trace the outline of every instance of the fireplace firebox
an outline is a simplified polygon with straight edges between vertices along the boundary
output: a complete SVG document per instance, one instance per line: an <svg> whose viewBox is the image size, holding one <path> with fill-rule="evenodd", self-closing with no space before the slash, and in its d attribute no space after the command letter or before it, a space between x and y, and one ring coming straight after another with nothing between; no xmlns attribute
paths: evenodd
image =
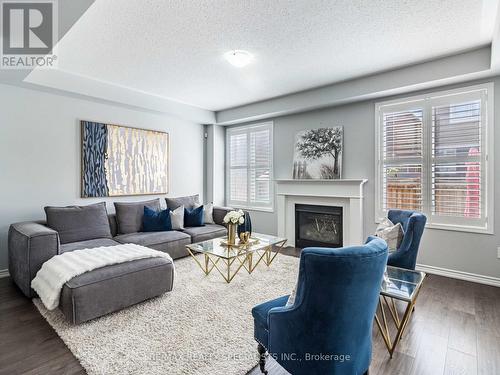
<svg viewBox="0 0 500 375"><path fill-rule="evenodd" d="M343 246L343 216L342 207L332 206L309 205L295 204L295 246L298 248L312 247L316 246L321 247L332 247L334 248Z"/></svg>

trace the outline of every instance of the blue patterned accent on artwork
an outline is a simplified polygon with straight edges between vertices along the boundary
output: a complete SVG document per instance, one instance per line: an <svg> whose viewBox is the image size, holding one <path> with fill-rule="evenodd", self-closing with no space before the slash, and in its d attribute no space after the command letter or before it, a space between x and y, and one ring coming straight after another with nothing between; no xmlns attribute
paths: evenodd
<svg viewBox="0 0 500 375"><path fill-rule="evenodd" d="M105 124L85 121L81 121L82 131L82 197L103 197L109 195L106 173L106 168L105 164L107 156L107 125Z"/></svg>

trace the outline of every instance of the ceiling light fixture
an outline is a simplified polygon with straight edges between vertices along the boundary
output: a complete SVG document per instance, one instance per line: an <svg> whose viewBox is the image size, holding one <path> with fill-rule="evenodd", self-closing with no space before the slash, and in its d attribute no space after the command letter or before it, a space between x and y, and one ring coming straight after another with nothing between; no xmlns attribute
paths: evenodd
<svg viewBox="0 0 500 375"><path fill-rule="evenodd" d="M249 64L253 60L253 56L248 51L242 50L233 50L225 53L224 56L227 61L234 66L241 68Z"/></svg>

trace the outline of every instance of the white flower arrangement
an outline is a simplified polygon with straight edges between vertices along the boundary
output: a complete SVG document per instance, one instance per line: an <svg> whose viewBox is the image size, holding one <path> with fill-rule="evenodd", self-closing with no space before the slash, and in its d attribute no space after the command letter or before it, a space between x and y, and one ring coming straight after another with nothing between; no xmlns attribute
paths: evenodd
<svg viewBox="0 0 500 375"><path fill-rule="evenodd" d="M230 223L235 224L243 224L244 222L244 213L241 209L236 211L229 211L225 216L223 220L226 224Z"/></svg>

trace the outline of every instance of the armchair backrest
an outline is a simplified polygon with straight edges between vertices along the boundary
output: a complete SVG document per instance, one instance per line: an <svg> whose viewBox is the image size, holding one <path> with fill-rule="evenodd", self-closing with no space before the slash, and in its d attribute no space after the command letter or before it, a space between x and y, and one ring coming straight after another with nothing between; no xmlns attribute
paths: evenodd
<svg viewBox="0 0 500 375"><path fill-rule="evenodd" d="M284 348L274 340L271 321L270 345L271 352L294 351L300 356L306 353L318 353L351 356L349 361L319 361L308 364L316 367L309 373L323 373L327 374L344 373L363 373L370 363L373 320L379 296L381 282L386 264L388 251L386 242L376 237L370 237L365 245L333 249L327 248L305 248L301 255L296 298L293 307L297 328L302 332L300 343L293 343L293 348ZM290 361L282 365L293 374L303 373L302 364L297 361ZM283 336L276 341L288 341Z"/></svg>
<svg viewBox="0 0 500 375"><path fill-rule="evenodd" d="M397 250L398 254L394 254L394 258L397 258L397 262L396 266L409 269L415 269L416 262L419 246L426 222L426 216L423 214L415 211L403 210L388 210L388 217L394 224L401 223L405 234L402 242L400 246Z"/></svg>

